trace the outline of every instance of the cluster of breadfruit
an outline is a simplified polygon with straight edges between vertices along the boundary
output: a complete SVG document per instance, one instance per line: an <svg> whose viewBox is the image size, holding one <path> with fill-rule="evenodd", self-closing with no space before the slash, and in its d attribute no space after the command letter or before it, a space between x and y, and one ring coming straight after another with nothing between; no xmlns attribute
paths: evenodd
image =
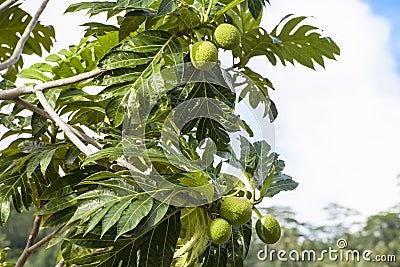
<svg viewBox="0 0 400 267"><path fill-rule="evenodd" d="M241 40L241 35L239 31L236 27L232 25L227 23L223 23L218 26L215 30L213 36L213 42L209 41L199 41L193 44L191 50L190 55L191 61L194 67L200 70L206 71L212 68L218 60L218 50L217 46L223 49L228 50L232 50L240 46Z"/></svg>
<svg viewBox="0 0 400 267"><path fill-rule="evenodd" d="M250 200L245 197L229 196L222 199L219 209L219 217L211 221L208 226L208 234L212 243L221 244L228 242L232 235L232 226L239 226L248 222L251 218L253 205ZM270 215L259 218L256 224L256 232L261 241L267 244L273 244L277 242L281 235L281 228L278 221Z"/></svg>

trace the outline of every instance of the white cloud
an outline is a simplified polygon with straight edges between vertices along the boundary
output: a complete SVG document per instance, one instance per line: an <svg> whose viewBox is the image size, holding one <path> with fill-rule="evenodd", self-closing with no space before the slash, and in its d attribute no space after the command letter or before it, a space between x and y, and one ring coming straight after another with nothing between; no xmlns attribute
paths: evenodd
<svg viewBox="0 0 400 267"><path fill-rule="evenodd" d="M271 30L285 14L313 15L307 22L322 28L325 34L331 36L341 48L341 55L336 62L328 62L326 70L319 68L316 72L297 65L296 67L266 67L266 59L253 60L253 68L271 78L277 90L273 95L280 113L276 126L277 136L276 141L278 151L287 162L287 172L300 182L298 189L290 193L283 193L264 204L288 205L294 208L304 220L321 221L321 208L330 202L336 202L368 214L382 211L395 204L399 199L400 192L396 186L396 175L400 173L400 128L397 124L400 118L400 80L396 73L394 57L390 54L389 41L390 23L385 20L372 14L369 6L358 0L306 0L302 1L286 0L284 1L273 1L265 14L264 26Z"/></svg>

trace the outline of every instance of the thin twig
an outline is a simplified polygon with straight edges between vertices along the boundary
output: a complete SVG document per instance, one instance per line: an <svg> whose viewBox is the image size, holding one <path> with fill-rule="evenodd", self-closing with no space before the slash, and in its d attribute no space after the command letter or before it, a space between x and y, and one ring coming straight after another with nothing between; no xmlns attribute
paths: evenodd
<svg viewBox="0 0 400 267"><path fill-rule="evenodd" d="M19 104L23 106L27 109L40 115L52 121L54 121L54 119L45 111L32 104L29 102L19 98L15 98L14 101ZM68 124L67 125L69 129L76 135L83 140L87 142L97 148L100 149L102 148L102 145L92 138L84 133L76 129L72 126Z"/></svg>
<svg viewBox="0 0 400 267"><path fill-rule="evenodd" d="M97 69L92 71L80 74L75 76L54 81L52 81L36 85L28 86L24 86L8 90L4 90L0 91L0 100L12 100L23 95L36 93L35 92L53 88L73 84L85 80L92 78L104 72L104 70Z"/></svg>
<svg viewBox="0 0 400 267"><path fill-rule="evenodd" d="M29 249L34 243L36 239L40 228L40 224L42 219L42 215L37 215L35 218L32 229L30 234L25 248L21 255L18 259L17 263L16 263L15 267L23 267L26 262L31 253L31 252L28 251Z"/></svg>
<svg viewBox="0 0 400 267"><path fill-rule="evenodd" d="M46 6L49 1L50 0L43 0L40 6L37 11L34 15L24 31L13 52L13 53L9 59L2 63L0 63L0 70L8 69L9 68L13 66L19 59L21 55L26 42L29 38L31 33L35 27L38 21L40 16L46 7Z"/></svg>
<svg viewBox="0 0 400 267"><path fill-rule="evenodd" d="M19 98L15 98L14 101L15 102L23 106L27 109L40 115L50 120L53 120L47 112L41 109L27 101Z"/></svg>
<svg viewBox="0 0 400 267"><path fill-rule="evenodd" d="M28 253L32 253L45 244L49 242L54 235L55 235L56 231L53 231L53 232L49 234L36 243L30 246L27 250Z"/></svg>
<svg viewBox="0 0 400 267"><path fill-rule="evenodd" d="M0 12L7 8L19 0L8 0L6 1L0 5Z"/></svg>
<svg viewBox="0 0 400 267"><path fill-rule="evenodd" d="M80 150L87 156L93 154L93 151L86 146L71 130L68 126L59 116L52 108L49 103L46 99L42 91L36 91L35 93L39 101L43 107L46 112L50 115L56 124L66 135L76 147Z"/></svg>

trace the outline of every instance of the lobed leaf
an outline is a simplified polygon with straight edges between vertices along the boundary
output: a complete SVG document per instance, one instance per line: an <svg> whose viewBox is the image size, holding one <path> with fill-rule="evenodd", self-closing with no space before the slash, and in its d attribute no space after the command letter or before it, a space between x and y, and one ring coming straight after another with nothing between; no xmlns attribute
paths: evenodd
<svg viewBox="0 0 400 267"><path fill-rule="evenodd" d="M282 20L280 24L276 26L270 34L260 27L249 31L242 35L242 48L235 52L235 56L240 58L240 66L245 66L252 57L265 55L273 65L276 65L278 60L285 66L287 61L293 64L295 61L307 67L314 69L316 63L324 68L324 57L330 59L335 59L335 56L340 54L340 50L333 40L327 37L324 37L319 33L318 28L308 25L301 25L301 23L307 17L294 17L289 15Z"/></svg>

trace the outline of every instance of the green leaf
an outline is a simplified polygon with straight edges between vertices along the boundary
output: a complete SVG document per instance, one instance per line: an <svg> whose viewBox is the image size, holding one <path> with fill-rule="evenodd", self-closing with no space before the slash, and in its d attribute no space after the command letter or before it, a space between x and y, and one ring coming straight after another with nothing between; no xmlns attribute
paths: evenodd
<svg viewBox="0 0 400 267"><path fill-rule="evenodd" d="M266 179L267 179L272 167L272 165L275 159L276 155L275 153L271 153L271 148L269 144L264 140L262 141L258 141L254 143L254 146L256 153L257 160L256 169L253 175L253 178L256 186L260 191Z"/></svg>
<svg viewBox="0 0 400 267"><path fill-rule="evenodd" d="M119 199L119 203L118 203L111 208L104 217L102 221L102 232L101 236L102 236L113 226L118 222L121 216L124 211L136 197L136 195L129 195L131 196L126 196Z"/></svg>
<svg viewBox="0 0 400 267"><path fill-rule="evenodd" d="M105 235L101 240L99 235L93 234L85 236L78 234L67 238L69 242L80 246L84 246L90 248L96 248L113 247L103 252L72 258L67 263L76 264L83 267L96 266L112 267L117 266L124 266L128 267L132 266L170 266L173 256L180 230L180 210L175 210L166 215L157 225L136 236L132 237L121 238L114 242L113 235Z"/></svg>
<svg viewBox="0 0 400 267"><path fill-rule="evenodd" d="M18 77L21 78L38 80L43 82L47 82L51 80L51 77L48 77L45 73L44 71L40 71L39 69L41 69L45 70L44 66L47 67L51 65L34 65L30 67L30 68L22 70L22 71L18 73Z"/></svg>
<svg viewBox="0 0 400 267"><path fill-rule="evenodd" d="M13 89L17 87L16 86L12 81L6 79L2 79L4 80L0 81L0 89L5 90Z"/></svg>
<svg viewBox="0 0 400 267"><path fill-rule="evenodd" d="M274 176L275 172L275 166L273 165L269 175L268 176L263 183L260 191L260 195L263 196L267 193L273 181Z"/></svg>
<svg viewBox="0 0 400 267"><path fill-rule="evenodd" d="M154 199L152 207L150 211L147 216L142 219L138 225L134 230L134 235L140 235L148 230L161 221L168 211L169 205Z"/></svg>
<svg viewBox="0 0 400 267"><path fill-rule="evenodd" d="M255 19L258 19L260 16L262 12L263 8L263 0L247 0L249 11L250 9L250 12Z"/></svg>
<svg viewBox="0 0 400 267"><path fill-rule="evenodd" d="M239 5L228 11L227 10L226 14L232 21L234 26L239 29L240 33L242 34L253 29L257 28L260 24L262 16L259 16L258 19L254 19L251 12L250 14L248 11L248 7L245 5Z"/></svg>
<svg viewBox="0 0 400 267"><path fill-rule="evenodd" d="M76 173L74 174L70 174L59 178L54 180L54 182L44 190L40 197L42 200L46 200L57 199L73 192L73 186L77 184L82 181L85 177L85 174Z"/></svg>
<svg viewBox="0 0 400 267"><path fill-rule="evenodd" d="M30 177L35 170L39 165L40 164L43 175L48 166L56 150L57 149L51 149L47 148L38 153L31 158L28 163L26 167L26 173L27 177Z"/></svg>
<svg viewBox="0 0 400 267"><path fill-rule="evenodd" d="M117 7L115 2L103 1L94 1L92 2L82 2L70 5L65 12L66 13L76 12L88 9L87 13L91 16L97 15L103 12L107 12L108 14L108 18L119 13L124 10L123 8L119 8Z"/></svg>
<svg viewBox="0 0 400 267"><path fill-rule="evenodd" d="M146 19L147 17L151 17L156 15L153 11L146 9L140 9L138 10L134 10L127 13L124 18L120 26L119 33L119 40L122 40L128 36L131 32L135 32L139 27Z"/></svg>
<svg viewBox="0 0 400 267"><path fill-rule="evenodd" d="M252 108L256 109L260 104L264 106L264 118L268 113L269 115L270 107L269 94L268 90L269 88L273 89L273 85L268 79L264 78L259 74L246 67L245 67L240 76L244 75L248 80L248 82L242 79L237 82L235 80L235 86L245 86L240 94L240 100L244 99L247 95L249 98L249 102Z"/></svg>
<svg viewBox="0 0 400 267"><path fill-rule="evenodd" d="M156 5L159 0L158 1L152 0L117 0L117 5L118 7L129 8L147 8L153 6L151 5Z"/></svg>
<svg viewBox="0 0 400 267"><path fill-rule="evenodd" d="M180 212L177 212L162 223L156 227L149 231L148 237L148 241L145 245L141 247L141 252L139 262L139 266L154 266L169 267L171 264L173 258L176 245L179 235L181 226L180 221Z"/></svg>
<svg viewBox="0 0 400 267"><path fill-rule="evenodd" d="M8 173L0 175L0 184L3 184L0 187L0 194L3 198L7 198L11 196L13 201L14 207L18 212L22 212L23 206L28 209L32 202L32 191L28 181L24 174L16 174L12 175Z"/></svg>
<svg viewBox="0 0 400 267"><path fill-rule="evenodd" d="M118 222L117 234L116 239L127 232L133 230L144 217L147 216L152 209L153 205L153 197L143 194L137 197L124 211Z"/></svg>
<svg viewBox="0 0 400 267"><path fill-rule="evenodd" d="M270 103L269 108L270 108L269 110L269 114L270 122L272 122L277 118L278 114L278 113L275 103L270 99L269 98Z"/></svg>
<svg viewBox="0 0 400 267"><path fill-rule="evenodd" d="M37 213L39 215L43 215L55 213L57 212L73 206L76 205L77 201L75 200L76 196L75 194L71 194L71 195L64 196L53 200L47 203L42 207L41 207Z"/></svg>
<svg viewBox="0 0 400 267"><path fill-rule="evenodd" d="M39 136L47 131L49 125L47 119L44 117L36 113L33 113L31 121L32 133L33 136Z"/></svg>
<svg viewBox="0 0 400 267"><path fill-rule="evenodd" d="M178 7L176 0L162 0L162 1L159 7L157 14L157 16L164 16L175 11Z"/></svg>
<svg viewBox="0 0 400 267"><path fill-rule="evenodd" d="M110 161L116 160L117 159L123 155L123 148L121 147L108 147L110 148L106 148L102 149L95 153L87 157L83 164L86 165L92 162L96 161L100 159L104 159L106 158L110 159Z"/></svg>
<svg viewBox="0 0 400 267"><path fill-rule="evenodd" d="M81 152L77 147L73 146L68 149L64 159L64 162L67 168L69 168L71 166L81 153Z"/></svg>
<svg viewBox="0 0 400 267"><path fill-rule="evenodd" d="M205 252L203 254L199 259L200 266L205 267L226 267L227 265L227 252L225 246L212 243L210 243L207 247Z"/></svg>
<svg viewBox="0 0 400 267"><path fill-rule="evenodd" d="M265 55L272 64L276 65L278 59L285 66L287 61L293 64L295 61L307 67L314 69L314 62L324 67L324 57L335 60L335 56L340 54L340 49L330 38L324 37L319 33L319 29L313 26L300 24L307 17L294 17L290 15L284 18L279 25L275 27L273 31L269 34L264 29L260 28L251 30L242 35L242 46L239 53L236 50L235 57L240 57L240 66L245 66L252 57Z"/></svg>
<svg viewBox="0 0 400 267"><path fill-rule="evenodd" d="M106 108L106 112L107 116L112 124L116 127L120 126L123 122L126 114L126 107L125 107L123 102L124 102L122 97L118 97L120 98L114 98L107 104Z"/></svg>
<svg viewBox="0 0 400 267"><path fill-rule="evenodd" d="M209 221L209 217L206 210L201 207L195 207L193 208L187 208L182 211L181 220L181 225L182 225L179 239L178 240L173 262L173 266L190 266L195 263L198 259L204 252L208 244L209 240L207 229Z"/></svg>
<svg viewBox="0 0 400 267"><path fill-rule="evenodd" d="M281 173L277 173L274 175L274 179L267 192L264 196L267 197L272 197L282 191L290 191L296 189L298 185L299 184L291 179L293 178L289 176Z"/></svg>
<svg viewBox="0 0 400 267"><path fill-rule="evenodd" d="M69 225L77 221L81 223L88 221L91 217L92 216L99 211L105 206L106 207L108 203L113 203L113 204L118 202L118 198L112 193L105 191L103 191L103 195L101 195L101 198L97 199L91 199L84 202L77 208L74 214L68 222L67 225Z"/></svg>
<svg viewBox="0 0 400 267"><path fill-rule="evenodd" d="M220 17L229 11L236 6L245 1L243 0L235 0L233 1L229 1L229 3L221 9L217 11L214 15L213 21L215 21Z"/></svg>
<svg viewBox="0 0 400 267"><path fill-rule="evenodd" d="M112 69L125 67L133 67L137 65L143 65L155 60L161 56L164 53L176 59L175 61L176 65L184 60L182 58L178 59L181 54L180 45L176 38L172 37L169 33L161 31L154 31L152 30L139 33L132 38L125 41L120 45L111 50L100 62L99 67L110 70Z"/></svg>
<svg viewBox="0 0 400 267"><path fill-rule="evenodd" d="M0 18L0 43L2 44L0 47L0 62L5 62L13 52L25 29L32 18L29 13L22 10L17 4L2 11ZM55 33L53 27L49 26L45 26L39 23L37 23L23 49L24 54L34 54L41 56L44 49L49 52L55 37ZM16 65L17 70L22 67L22 59L20 59ZM16 77L12 77L13 80Z"/></svg>
<svg viewBox="0 0 400 267"><path fill-rule="evenodd" d="M208 245L206 250L203 254L199 259L199 263L204 267L221 266L219 267L232 266L237 266L244 267L244 260L248 253L252 234L251 220L249 222L241 226L232 227L232 235L230 240L225 244L220 245L212 243Z"/></svg>
<svg viewBox="0 0 400 267"><path fill-rule="evenodd" d="M53 157L53 156L56 151L56 149L54 149L49 151L48 151L42 155L42 157L40 161L40 168L43 175L45 175L45 173Z"/></svg>
<svg viewBox="0 0 400 267"><path fill-rule="evenodd" d="M10 204L9 197L0 196L0 226L4 226L8 219L10 212Z"/></svg>
<svg viewBox="0 0 400 267"><path fill-rule="evenodd" d="M85 23L81 25L87 27L85 30L85 37L94 35L98 36L107 34L107 32L116 32L120 29L119 28L113 25L106 24L95 22L91 22L89 23Z"/></svg>

